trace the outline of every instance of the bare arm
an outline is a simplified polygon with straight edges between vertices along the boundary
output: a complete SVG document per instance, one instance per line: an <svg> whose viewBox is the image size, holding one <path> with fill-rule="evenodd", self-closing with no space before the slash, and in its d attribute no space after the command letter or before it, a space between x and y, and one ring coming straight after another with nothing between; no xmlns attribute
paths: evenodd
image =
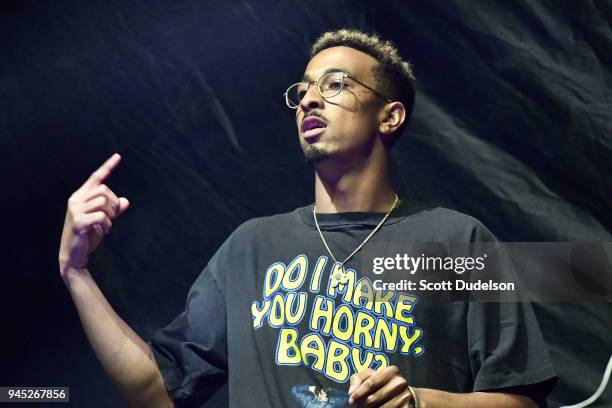
<svg viewBox="0 0 612 408"><path fill-rule="evenodd" d="M60 274L71 295L88 339L100 363L128 406L173 407L172 402L166 391L163 379L148 346L115 312L102 293L87 269L87 264L90 253L98 247L104 236L109 233L112 226L112 220L122 214L129 206L128 200L123 197L118 198L103 182L120 161L120 155L113 155L70 197L62 237L59 256Z"/></svg>
<svg viewBox="0 0 612 408"><path fill-rule="evenodd" d="M409 408L415 407L415 396L420 408L537 408L536 403L528 397L515 394L495 392L452 393L438 390L423 388L410 388L408 382L401 375L397 366L392 366L376 371L368 368L352 376L349 389L350 403L360 407Z"/></svg>
<svg viewBox="0 0 612 408"><path fill-rule="evenodd" d="M485 408L489 407L510 408L537 408L537 404L529 398L521 395L495 392L475 392L462 394L458 393L451 393L437 390L422 388L415 389L417 397L419 400L419 408L424 408L428 407L433 408L440 407L463 408Z"/></svg>

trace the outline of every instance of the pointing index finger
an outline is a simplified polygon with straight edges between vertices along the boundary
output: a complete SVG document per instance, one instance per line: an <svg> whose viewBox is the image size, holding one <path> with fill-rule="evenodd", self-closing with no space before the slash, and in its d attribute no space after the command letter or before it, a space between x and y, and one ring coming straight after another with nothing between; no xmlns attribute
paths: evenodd
<svg viewBox="0 0 612 408"><path fill-rule="evenodd" d="M121 160L121 156L117 153L114 153L111 157L104 162L97 170L93 172L83 186L87 188L94 187L103 183L104 181L111 173L117 166Z"/></svg>

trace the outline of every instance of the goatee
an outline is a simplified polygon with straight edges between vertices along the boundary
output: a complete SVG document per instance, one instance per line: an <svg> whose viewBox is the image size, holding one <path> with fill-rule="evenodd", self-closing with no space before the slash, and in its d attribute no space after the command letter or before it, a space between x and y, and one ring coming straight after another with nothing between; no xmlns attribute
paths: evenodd
<svg viewBox="0 0 612 408"><path fill-rule="evenodd" d="M314 145L311 145L306 148L304 152L304 157L306 162L310 164L315 164L323 161L330 157L331 157L331 153Z"/></svg>

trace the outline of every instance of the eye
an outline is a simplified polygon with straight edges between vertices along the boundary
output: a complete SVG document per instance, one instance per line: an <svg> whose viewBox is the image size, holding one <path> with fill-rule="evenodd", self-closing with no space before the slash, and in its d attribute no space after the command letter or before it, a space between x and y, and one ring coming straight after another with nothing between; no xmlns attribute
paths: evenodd
<svg viewBox="0 0 612 408"><path fill-rule="evenodd" d="M343 84L342 80L340 79L335 79L326 82L322 84L322 88L324 95L322 96L332 96L337 94L342 90Z"/></svg>
<svg viewBox="0 0 612 408"><path fill-rule="evenodd" d="M298 90L297 95L298 99L301 101L304 97L306 95L306 91L304 90Z"/></svg>

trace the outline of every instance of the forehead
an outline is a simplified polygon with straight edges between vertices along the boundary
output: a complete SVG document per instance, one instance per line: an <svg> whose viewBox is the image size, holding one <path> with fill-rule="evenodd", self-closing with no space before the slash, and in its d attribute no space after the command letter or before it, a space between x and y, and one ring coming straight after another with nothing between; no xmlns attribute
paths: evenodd
<svg viewBox="0 0 612 408"><path fill-rule="evenodd" d="M325 49L317 54L309 61L304 74L304 79L311 80L316 80L327 71L337 69L348 73L355 76L361 80L367 80L372 78L372 67L378 62L375 58L364 52L345 46L338 46Z"/></svg>

